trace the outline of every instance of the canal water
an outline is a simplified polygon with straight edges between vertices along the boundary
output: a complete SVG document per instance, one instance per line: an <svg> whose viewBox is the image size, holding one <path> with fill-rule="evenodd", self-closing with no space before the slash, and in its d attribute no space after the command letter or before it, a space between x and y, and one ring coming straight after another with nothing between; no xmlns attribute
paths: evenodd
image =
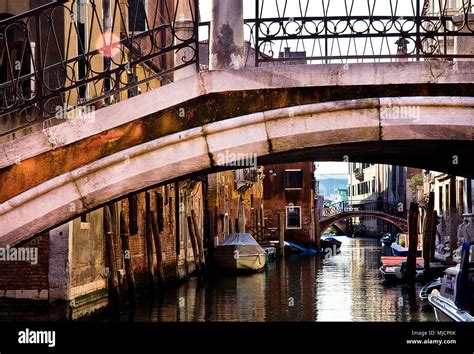
<svg viewBox="0 0 474 354"><path fill-rule="evenodd" d="M122 320L127 321L311 321L436 321L432 309L421 301L418 296L421 286L385 285L378 270L381 253L378 240L338 237L343 242L340 254L330 258L291 256L284 261L270 264L265 272L249 275L214 275L203 283L194 278L178 287L168 289L160 296L148 302L142 302L135 310L124 313Z"/></svg>

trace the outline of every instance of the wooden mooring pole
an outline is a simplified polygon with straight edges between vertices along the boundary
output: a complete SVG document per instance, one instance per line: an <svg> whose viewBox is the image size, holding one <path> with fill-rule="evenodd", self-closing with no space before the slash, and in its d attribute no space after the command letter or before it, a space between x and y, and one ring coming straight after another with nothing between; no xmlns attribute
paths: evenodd
<svg viewBox="0 0 474 354"><path fill-rule="evenodd" d="M109 292L111 299L113 309L120 312L121 306L121 299L118 279L117 275L117 271L115 254L113 241L112 224L112 218L110 209L107 205L104 209L104 233L106 248L106 252L107 260L109 268L108 277L108 282Z"/></svg>
<svg viewBox="0 0 474 354"><path fill-rule="evenodd" d="M120 215L120 232L123 256L127 281L129 300L133 306L136 302L136 284L133 269L130 246L129 245L129 234L125 219L121 210Z"/></svg>
<svg viewBox="0 0 474 354"><path fill-rule="evenodd" d="M192 218L191 216L187 216L187 224L189 233L191 240L192 247L196 269L200 274L201 272L201 265L199 255L199 250L197 238L195 234L194 229Z"/></svg>
<svg viewBox="0 0 474 354"><path fill-rule="evenodd" d="M151 227L150 196L150 194L147 190L145 193L145 234L146 242L147 264L147 270L149 282L149 286L151 289L154 288L154 270L153 243L153 239Z"/></svg>
<svg viewBox="0 0 474 354"><path fill-rule="evenodd" d="M316 207L315 206L314 213L314 221L315 239L316 248L318 251L318 253L321 249L321 236L320 217L320 209Z"/></svg>
<svg viewBox="0 0 474 354"><path fill-rule="evenodd" d="M408 226L409 240L407 260L406 275L407 280L411 281L415 279L416 273L416 259L418 239L418 203L411 203L408 218Z"/></svg>
<svg viewBox="0 0 474 354"><path fill-rule="evenodd" d="M280 257L284 257L285 253L284 237L285 233L285 215L283 212L279 212L278 214L278 218L279 244L279 253Z"/></svg>
<svg viewBox="0 0 474 354"><path fill-rule="evenodd" d="M199 255L199 259L202 271L205 273L206 271L205 257L204 253L203 238L196 215L194 209L191 209L191 215L194 229L194 233L196 236Z"/></svg>
<svg viewBox="0 0 474 354"><path fill-rule="evenodd" d="M162 249L161 242L157 220L153 215L153 213L151 213L150 217L152 226L153 236L157 260L158 283L161 287L164 283L164 280L162 254Z"/></svg>
<svg viewBox="0 0 474 354"><path fill-rule="evenodd" d="M426 210L426 213L423 224L423 248L424 268L425 272L428 272L430 268L431 258L431 251L432 231L433 227L432 227L434 212L434 192L430 192Z"/></svg>
<svg viewBox="0 0 474 354"><path fill-rule="evenodd" d="M433 220L432 220L430 236L431 237L430 250L430 257L433 261L435 259L436 239L437 228L438 222L438 215L436 210L434 210L433 213Z"/></svg>

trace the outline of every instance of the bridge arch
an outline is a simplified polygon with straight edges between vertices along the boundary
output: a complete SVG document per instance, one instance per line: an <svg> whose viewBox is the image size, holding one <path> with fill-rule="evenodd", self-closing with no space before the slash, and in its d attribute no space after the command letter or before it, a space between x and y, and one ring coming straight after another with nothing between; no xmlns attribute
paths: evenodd
<svg viewBox="0 0 474 354"><path fill-rule="evenodd" d="M320 229L322 234L326 229L339 220L355 217L374 217L385 221L391 224L396 227L403 232L407 232L408 228L406 219L402 218L380 211L375 211L367 210L365 211L362 210L358 211L353 211L343 212L320 219Z"/></svg>
<svg viewBox="0 0 474 354"><path fill-rule="evenodd" d="M351 161L369 159L374 162L410 165L442 171L446 166L459 175L473 175L472 166L447 164L454 152L459 155L459 161L470 161L467 154L473 148L474 98L462 96L418 96L373 98L363 97L297 105L298 101L271 102L266 106L251 107L255 112L238 116L211 119L199 114L226 106L230 110L242 112L242 101L236 98L248 94L257 97L261 88L293 85L296 93L286 92L298 98L298 90L311 89L314 101L322 84L349 84L344 75L361 75L360 66L350 73L341 73L345 68L337 68L343 77L321 76L321 68L307 68L292 75L294 68L250 69L199 74L153 91L0 146L0 225L0 244L14 244L127 194L189 175L214 172L228 167L237 154L258 155L258 164L309 159L340 160L349 155ZM441 65L454 76L443 77L444 82L461 82L458 87L468 87L474 80L474 65L465 67L465 75L460 75L447 64L422 63L423 75L414 78L430 90L417 93L430 93L433 67ZM401 78L406 80L413 68L398 64L379 77L373 72L365 80L390 86ZM410 153L397 157L404 148L408 152L423 150L433 154L433 158L417 157ZM215 108L212 93L221 92L226 101ZM179 109L185 106L185 117L176 125ZM183 89L194 106L176 93ZM393 112L409 111L416 106L414 115L402 115ZM339 86L340 91L347 90L347 98L358 94ZM259 102L269 100L267 91ZM15 163L18 156L23 158L19 164ZM405 67L407 76L399 74ZM374 65L364 67L370 71ZM450 122L445 117L455 117Z"/></svg>

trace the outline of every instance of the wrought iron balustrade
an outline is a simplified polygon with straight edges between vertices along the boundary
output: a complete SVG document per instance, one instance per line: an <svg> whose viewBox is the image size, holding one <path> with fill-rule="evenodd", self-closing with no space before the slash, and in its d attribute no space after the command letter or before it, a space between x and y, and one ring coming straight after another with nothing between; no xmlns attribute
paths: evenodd
<svg viewBox="0 0 474 354"><path fill-rule="evenodd" d="M255 0L255 46L259 54L255 59L255 65L259 66L264 63L311 64L394 61L413 61L439 59L474 58L472 51L456 52L454 46L454 39L473 35L474 25L468 21L468 15L473 12L473 5L471 0L450 1L446 0L267 0Z"/></svg>
<svg viewBox="0 0 474 354"><path fill-rule="evenodd" d="M198 0L59 0L10 18L0 17L0 139L14 137L14 132L40 124L39 129L62 120L156 88L173 80L173 73L188 65L205 66L208 62L208 55L199 55L199 48L208 44L198 42L200 25L202 39L209 39L209 23L198 23ZM473 11L472 0L252 0L243 3L254 7L254 17L244 20L245 60L247 66L275 66L297 64L320 64L365 62L439 60L474 60L474 55L468 45L458 45L473 35L474 27L468 20ZM191 15L186 21L177 17L183 10Z"/></svg>
<svg viewBox="0 0 474 354"><path fill-rule="evenodd" d="M93 110L157 87L172 80L172 73L188 65L198 65L197 31L198 27L198 0L155 1L133 0L58 0L16 16L0 19L0 137L39 123L46 126L84 111ZM189 18L176 18L179 12L189 13Z"/></svg>

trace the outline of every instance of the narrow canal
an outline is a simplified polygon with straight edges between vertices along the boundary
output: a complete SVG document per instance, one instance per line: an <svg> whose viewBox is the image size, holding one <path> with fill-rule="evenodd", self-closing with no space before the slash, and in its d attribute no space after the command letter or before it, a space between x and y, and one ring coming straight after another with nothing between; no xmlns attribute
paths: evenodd
<svg viewBox="0 0 474 354"><path fill-rule="evenodd" d="M291 256L283 262L270 264L266 271L258 274L237 276L227 275L215 275L202 284L194 278L178 287L168 289L159 297L148 303L142 303L136 310L123 314L123 320L142 321L435 321L434 315L429 305L424 305L418 296L421 287L401 285L385 286L378 270L381 252L377 239L355 239L340 237L343 242L340 255L330 258Z"/></svg>

